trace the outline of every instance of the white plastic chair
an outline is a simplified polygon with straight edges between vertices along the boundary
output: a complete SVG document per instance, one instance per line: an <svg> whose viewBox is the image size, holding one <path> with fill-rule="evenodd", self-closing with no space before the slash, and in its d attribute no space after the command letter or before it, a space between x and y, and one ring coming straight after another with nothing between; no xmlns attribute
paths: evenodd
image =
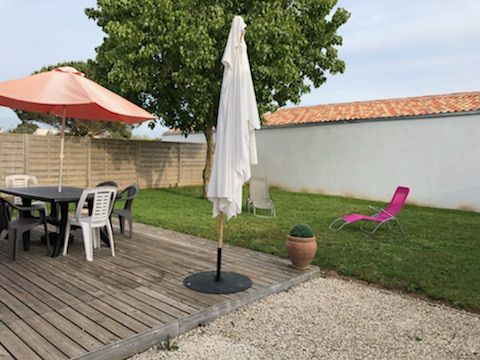
<svg viewBox="0 0 480 360"><path fill-rule="evenodd" d="M38 185L38 181L36 177L37 176L22 174L18 174L14 175L10 175L5 177L6 186L9 187L27 187L31 185Z"/></svg>
<svg viewBox="0 0 480 360"><path fill-rule="evenodd" d="M252 208L254 215L259 216L257 213L257 209L270 210L271 216L276 216L276 210L272 200L271 199L269 193L269 187L266 179L262 178L251 178L250 180L248 197L247 200L247 211L250 211L250 208Z"/></svg>
<svg viewBox="0 0 480 360"><path fill-rule="evenodd" d="M5 182L7 187L14 188L21 187L38 186L38 181L36 176L24 174L17 174L15 175L10 175L5 177ZM22 205L22 198L15 196L13 202L17 205ZM45 206L45 203L40 201L35 201L31 204L36 205L41 205Z"/></svg>
<svg viewBox="0 0 480 360"><path fill-rule="evenodd" d="M66 227L64 243L63 255L67 254L70 231L72 225L80 226L82 229L86 259L88 261L93 261L93 248L100 248L100 229L106 226L112 255L115 256L114 244L112 227L109 217L112 210L117 191L116 187L108 186L102 186L96 188L83 190L82 194L77 204L75 218L69 218ZM93 197L93 207L91 216L82 213L83 205L87 200L88 197Z"/></svg>

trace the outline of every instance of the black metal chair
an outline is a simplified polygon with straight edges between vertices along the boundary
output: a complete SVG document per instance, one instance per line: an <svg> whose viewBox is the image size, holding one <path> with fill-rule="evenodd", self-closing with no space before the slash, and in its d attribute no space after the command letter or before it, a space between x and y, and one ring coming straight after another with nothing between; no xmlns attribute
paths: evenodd
<svg viewBox="0 0 480 360"><path fill-rule="evenodd" d="M111 186L117 188L118 188L118 184L114 181L108 180L109 181L100 182L100 183L96 185L96 187L107 186ZM86 203L82 205L84 209L89 209L89 205L90 204ZM78 207L78 204L77 205Z"/></svg>
<svg viewBox="0 0 480 360"><path fill-rule="evenodd" d="M16 260L18 249L18 240L19 236L39 225L43 225L46 239L49 239L47 225L47 219L45 213L45 209L42 205L22 206L13 204L2 198L0 198L0 227L2 230L6 227L8 231L8 248L9 258L11 262L17 261ZM19 214L19 218L11 220L10 209L16 209ZM50 242L46 240L47 248L47 253L49 256L51 252L50 247ZM39 211L39 217L30 216L30 212ZM24 242L24 250L29 250L29 244Z"/></svg>
<svg viewBox="0 0 480 360"><path fill-rule="evenodd" d="M105 181L100 183L96 185L96 187L105 186L112 186L116 188L118 188L118 184L114 181L108 180L109 181Z"/></svg>
<svg viewBox="0 0 480 360"><path fill-rule="evenodd" d="M121 193L121 198L117 199L117 201L125 201L124 207L121 209L115 209L114 207L112 214L117 215L119 219L120 229L121 234L124 234L125 230L125 220L128 220L129 228L129 238L132 238L132 216L131 207L134 199L137 195L139 191L139 187L136 183L131 185L124 189Z"/></svg>
<svg viewBox="0 0 480 360"><path fill-rule="evenodd" d="M0 202L0 236L4 236L4 239L8 239L8 226L10 222L11 218L11 216L8 205L2 206L1 207L2 203ZM0 198L0 201L4 199ZM3 235L4 233L5 231L5 235Z"/></svg>

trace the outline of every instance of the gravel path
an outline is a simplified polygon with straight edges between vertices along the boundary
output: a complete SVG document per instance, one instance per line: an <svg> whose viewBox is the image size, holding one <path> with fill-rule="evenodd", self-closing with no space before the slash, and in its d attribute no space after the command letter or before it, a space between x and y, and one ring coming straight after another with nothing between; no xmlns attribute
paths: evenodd
<svg viewBox="0 0 480 360"><path fill-rule="evenodd" d="M204 327L197 328L182 335L172 341L179 348L174 351L150 350L135 356L134 360L168 359L172 360L189 359L193 360L204 359L352 359L471 359L480 360L480 316L423 301L418 299L354 282L333 278L317 278L284 292L270 296L218 319Z"/></svg>

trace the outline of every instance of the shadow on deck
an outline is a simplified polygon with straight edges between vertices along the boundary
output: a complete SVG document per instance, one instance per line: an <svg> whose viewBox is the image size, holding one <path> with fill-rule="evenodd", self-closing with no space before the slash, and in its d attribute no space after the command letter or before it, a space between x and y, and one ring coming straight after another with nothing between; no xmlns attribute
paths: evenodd
<svg viewBox="0 0 480 360"><path fill-rule="evenodd" d="M7 241L0 241L0 359L63 359L70 358L93 359L121 359L142 351L163 340L168 336L173 337L199 325L213 320L246 304L305 281L318 273L319 268L313 268L309 271L301 271L291 268L286 260L246 249L229 246L224 247L223 270L239 272L250 277L254 283L251 288L241 293L226 295L214 295L198 293L183 286L183 280L188 274L214 269L216 258L216 242L196 237L141 224L134 224L134 238L128 239L115 232L116 257L111 257L108 247L95 251L93 263L85 261L80 231L74 232L76 240L70 247L68 256L52 258L46 256L44 247L39 244L36 233L32 237L32 249L27 252L20 250L18 261L12 264L7 261Z"/></svg>

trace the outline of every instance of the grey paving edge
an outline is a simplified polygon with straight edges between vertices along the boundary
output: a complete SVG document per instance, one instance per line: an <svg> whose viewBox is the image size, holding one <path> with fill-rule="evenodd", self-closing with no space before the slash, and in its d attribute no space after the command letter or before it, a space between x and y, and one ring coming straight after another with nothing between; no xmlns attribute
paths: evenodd
<svg viewBox="0 0 480 360"><path fill-rule="evenodd" d="M309 280L321 273L319 267L312 267L309 271L283 282L262 289L254 293L248 294L241 298L228 300L228 301L206 309L198 313L158 326L146 331L129 337L74 358L83 360L92 359L123 359L144 351L156 344L167 339L167 337L172 338L198 326L212 321L221 316L229 313L243 306L263 298L269 295L284 291L294 286Z"/></svg>

